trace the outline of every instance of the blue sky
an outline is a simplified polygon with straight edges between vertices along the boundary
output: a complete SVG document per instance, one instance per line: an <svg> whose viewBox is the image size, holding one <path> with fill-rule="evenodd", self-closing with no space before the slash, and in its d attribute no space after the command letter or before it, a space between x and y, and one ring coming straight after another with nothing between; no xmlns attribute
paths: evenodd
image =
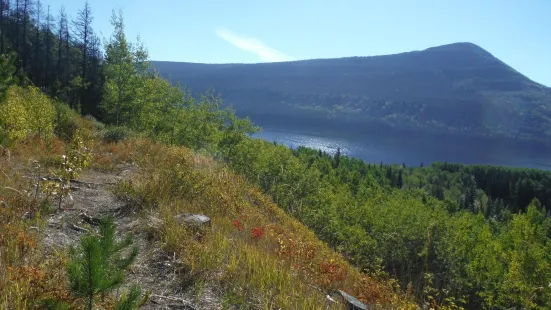
<svg viewBox="0 0 551 310"><path fill-rule="evenodd" d="M146 44L153 60L162 60L215 63L240 62L244 63L301 59L380 55L416 50L454 42L471 42L477 44L530 78L540 83L551 86L551 0L339 0L253 0L249 1L237 0L89 0L95 17L94 29L108 37L112 31L109 22L112 8L123 8L128 36L135 37L138 33ZM84 2L80 0L41 0L47 5L51 5L53 11L58 11L61 4L65 4L67 12L73 17Z"/></svg>

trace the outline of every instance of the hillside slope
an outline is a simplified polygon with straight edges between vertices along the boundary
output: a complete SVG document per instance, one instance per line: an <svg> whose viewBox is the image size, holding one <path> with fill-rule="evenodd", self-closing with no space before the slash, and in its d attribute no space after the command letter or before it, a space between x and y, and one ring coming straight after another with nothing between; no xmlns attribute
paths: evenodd
<svg viewBox="0 0 551 310"><path fill-rule="evenodd" d="M330 127L339 131L353 131L358 134L391 128L427 132L463 133L473 135L540 139L551 136L551 90L525 77L483 49L471 43L457 43L419 51L383 56L309 60L279 63L243 64L207 64L164 62L154 62L154 66L163 76L187 86L195 93L200 93L212 88L221 94L226 104L232 105L240 116L249 116L259 125L269 127L285 121L286 127L297 127L308 130L317 130Z"/></svg>
<svg viewBox="0 0 551 310"><path fill-rule="evenodd" d="M316 236L314 232L282 209L256 186L231 169L223 161L182 146L169 145L120 128L107 127L90 117L82 118L66 106L49 98L34 87L11 86L5 100L0 102L0 202L0 309L84 309L136 309L140 307L115 307L125 300L127 288L137 284L143 291L143 309L185 308L192 309L344 309L347 302L338 290L351 294L366 303L391 308L415 309L414 297L401 292L391 277L377 273L365 273ZM116 283L98 268L107 258L95 256L89 245L91 238L109 235L102 233L103 217L110 217L121 239L114 247L120 249L132 243L137 246L136 252L122 253L124 262L136 261L126 270L117 270ZM209 217L208 225L195 226L184 220L189 213ZM109 288L82 295L80 287L109 283ZM88 272L83 286L74 270ZM124 233L131 233L133 239L124 238ZM114 244L102 239L100 244Z"/></svg>

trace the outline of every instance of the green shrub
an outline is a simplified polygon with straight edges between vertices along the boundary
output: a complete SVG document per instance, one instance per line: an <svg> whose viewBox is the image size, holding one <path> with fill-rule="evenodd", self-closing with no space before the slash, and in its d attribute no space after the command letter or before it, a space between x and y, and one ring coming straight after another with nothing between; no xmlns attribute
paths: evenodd
<svg viewBox="0 0 551 310"><path fill-rule="evenodd" d="M105 131L103 137L103 141L109 143L114 143L122 141L132 136L134 134L133 133L129 128L125 127L118 126L114 126L112 127L108 127Z"/></svg>
<svg viewBox="0 0 551 310"><path fill-rule="evenodd" d="M76 116L76 112L71 109L67 104L57 101L56 101L54 105L56 113L54 124L54 131L57 136L62 139L67 141L71 140L75 132L78 127L75 121Z"/></svg>
<svg viewBox="0 0 551 310"><path fill-rule="evenodd" d="M94 129L98 130L96 131L101 131L105 130L106 126L102 123L97 120L94 116L90 115L86 115L84 118L92 123Z"/></svg>
<svg viewBox="0 0 551 310"><path fill-rule="evenodd" d="M0 118L2 121L0 129L5 140L14 141L19 141L24 139L31 135L47 139L52 137L54 133L54 122L56 111L54 107L54 103L36 87L29 87L25 88L17 86L12 86L7 91L7 97L5 101L0 104Z"/></svg>

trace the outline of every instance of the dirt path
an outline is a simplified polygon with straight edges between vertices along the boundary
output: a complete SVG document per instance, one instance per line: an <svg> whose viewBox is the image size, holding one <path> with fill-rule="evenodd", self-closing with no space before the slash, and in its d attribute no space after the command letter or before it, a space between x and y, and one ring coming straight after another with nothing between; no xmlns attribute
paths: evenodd
<svg viewBox="0 0 551 310"><path fill-rule="evenodd" d="M111 191L116 182L130 178L138 171L134 166L121 167L119 172L108 172L88 171L79 178L80 183L73 183L75 188L72 192L72 200L66 199L63 205L65 210L51 215L44 233L45 237L44 241L46 254L57 248L67 248L78 243L80 236L95 227L85 221L83 214L93 218L97 218L107 215L114 216L117 227L117 234L122 235L130 232L133 236L135 244L139 246L139 255L128 273L125 285L138 284L144 292L149 290L151 297L142 309L221 309L219 302L211 288L205 287L198 299L191 286L183 284L182 268L176 259L162 250L157 242L148 237L148 233L143 228L147 223L148 219L142 218L135 214L121 214L120 210L123 204L115 198Z"/></svg>

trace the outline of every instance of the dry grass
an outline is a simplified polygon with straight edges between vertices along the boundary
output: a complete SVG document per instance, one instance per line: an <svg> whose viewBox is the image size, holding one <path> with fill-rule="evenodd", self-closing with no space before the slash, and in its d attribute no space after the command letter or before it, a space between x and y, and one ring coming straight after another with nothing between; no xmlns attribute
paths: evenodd
<svg viewBox="0 0 551 310"><path fill-rule="evenodd" d="M326 307L326 294L334 290L341 289L372 305L378 304L385 308L415 308L415 304L405 301L403 296L395 293L396 285L391 281L369 277L347 263L343 257L332 250L303 225L288 215L256 189L248 184L241 178L208 157L196 155L188 149L157 144L144 140L135 140L119 145L117 149L126 154L132 153L132 160L138 163L142 172L140 178L118 185L117 195L128 200L130 206L144 210L158 210L163 223L159 232L161 240L168 251L174 252L189 269L189 276L200 283L209 283L220 288L223 301L229 305L245 308L319 309ZM189 229L174 220L174 216L182 213L202 213L211 217L211 228L204 230Z"/></svg>
<svg viewBox="0 0 551 310"><path fill-rule="evenodd" d="M172 147L137 138L109 144L101 143L93 123L80 118L77 122L88 148L92 150L91 168L98 170L114 170L121 163L136 163L140 169L137 177L130 182L119 183L116 193L119 197L128 201L128 206L161 219L161 224L154 232L167 251L174 253L187 268L182 280L194 283L198 296L203 285L209 285L218 289L222 304L226 308L285 309L328 309L326 295L333 290L341 289L372 305L377 304L384 308L412 309L416 306L398 293L394 281L364 274L346 262L342 256L332 250L303 225L288 215L258 190L221 164L206 156L200 156L183 147ZM52 298L67 301L75 305L68 293L64 269L65 260L62 252L47 258L41 253L41 228L46 224L41 216L47 204L34 198L34 182L21 176L36 174L31 165L37 160L44 174L49 167L59 166L60 155L67 151L68 144L55 138L47 142L32 138L9 149L0 149L0 309L28 309L37 307L36 301ZM211 217L211 227L207 229L189 229L177 222L173 216L182 213L201 213ZM24 219L27 212L32 215L31 219Z"/></svg>
<svg viewBox="0 0 551 310"><path fill-rule="evenodd" d="M54 137L46 140L35 137L28 138L9 147L0 147L0 309L35 309L43 307L43 303L49 300L65 301L73 309L78 309L78 303L70 296L65 271L66 255L64 248L45 255L42 243L44 229L46 224L45 216L52 210L52 204L42 193L42 184L37 179L49 174L49 169L61 166L61 155L66 154L70 146L67 142ZM91 145L98 145L92 122L79 117L76 121L83 135Z"/></svg>
<svg viewBox="0 0 551 310"><path fill-rule="evenodd" d="M37 139L33 139L17 145L10 149L4 148L0 155L0 309L30 309L38 307L38 302L52 298L69 301L65 283L63 257L61 253L46 258L43 253L40 241L43 228L45 223L40 215L47 210L47 202L35 196L36 180L21 177L25 175L31 175L37 170L35 161L46 162L61 150L62 143L57 140L53 140L47 143Z"/></svg>

